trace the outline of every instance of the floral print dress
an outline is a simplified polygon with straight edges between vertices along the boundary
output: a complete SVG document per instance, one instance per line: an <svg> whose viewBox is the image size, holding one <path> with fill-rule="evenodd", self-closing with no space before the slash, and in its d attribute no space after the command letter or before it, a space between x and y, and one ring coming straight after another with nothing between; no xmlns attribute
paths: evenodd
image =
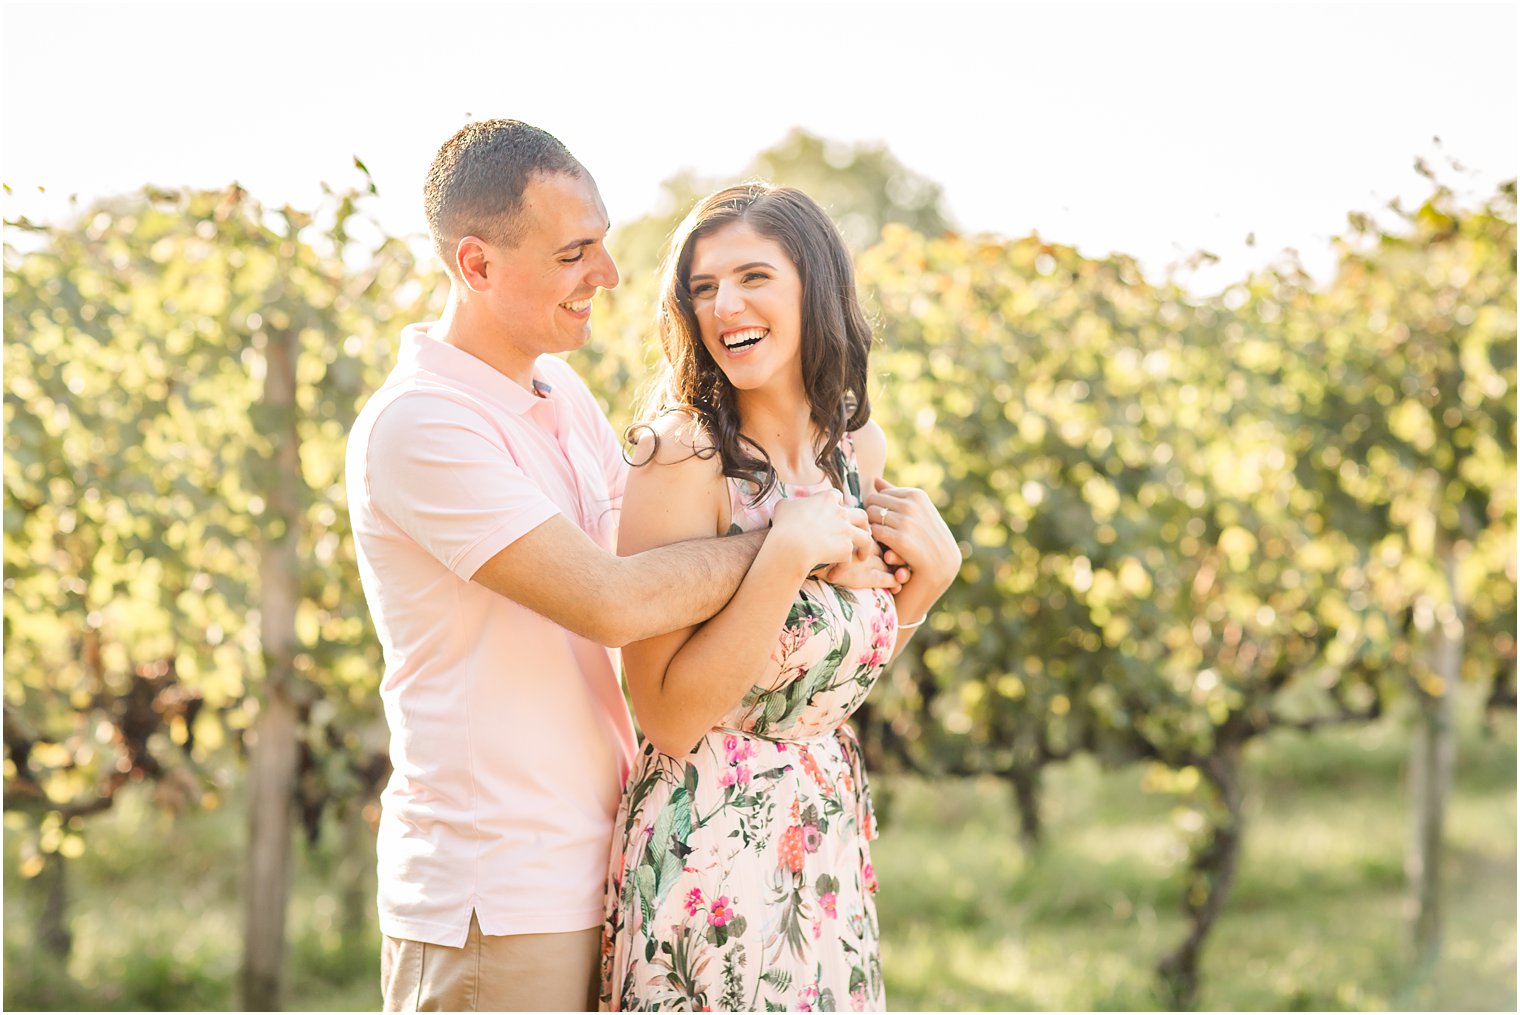
<svg viewBox="0 0 1520 1015"><path fill-rule="evenodd" d="M864 699L893 651L897 620L892 596L881 590L851 590L808 579L798 593L763 680L684 758L671 757L645 745L630 775L616 822L603 939L601 1004L604 1010L883 1010L884 996L873 894L877 888L867 842L876 835L858 744L845 721ZM733 532L765 528L779 500L812 488L779 486L753 506L754 486L729 479ZM839 451L848 488L859 504L859 480L848 436Z"/></svg>

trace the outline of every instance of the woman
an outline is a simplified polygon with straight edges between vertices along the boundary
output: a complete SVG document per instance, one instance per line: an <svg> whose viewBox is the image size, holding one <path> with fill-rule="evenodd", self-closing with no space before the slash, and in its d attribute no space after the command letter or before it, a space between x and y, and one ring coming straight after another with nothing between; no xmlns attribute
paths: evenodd
<svg viewBox="0 0 1520 1015"><path fill-rule="evenodd" d="M626 554L682 539L761 528L808 496L840 496L868 509L873 535L914 570L895 598L881 589L849 590L808 577L809 563L772 534L727 608L702 625L624 648L629 693L647 741L630 777L616 826L604 941L603 1005L616 1009L881 1009L884 1003L868 844L874 830L857 744L845 723L960 567L957 545L924 495L882 484L887 442L870 415L866 386L870 332L857 303L851 261L831 220L813 201L794 189L753 184L722 190L699 203L676 234L666 264L659 325L667 363L658 414L645 428L623 503L619 551Z"/></svg>

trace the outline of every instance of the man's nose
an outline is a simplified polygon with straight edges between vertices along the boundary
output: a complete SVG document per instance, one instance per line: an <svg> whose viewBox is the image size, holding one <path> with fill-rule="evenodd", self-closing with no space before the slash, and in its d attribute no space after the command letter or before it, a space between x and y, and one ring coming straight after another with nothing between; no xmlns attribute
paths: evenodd
<svg viewBox="0 0 1520 1015"><path fill-rule="evenodd" d="M597 259L587 277L587 281L604 289L613 289L619 284L620 276L612 256L604 248L598 251Z"/></svg>

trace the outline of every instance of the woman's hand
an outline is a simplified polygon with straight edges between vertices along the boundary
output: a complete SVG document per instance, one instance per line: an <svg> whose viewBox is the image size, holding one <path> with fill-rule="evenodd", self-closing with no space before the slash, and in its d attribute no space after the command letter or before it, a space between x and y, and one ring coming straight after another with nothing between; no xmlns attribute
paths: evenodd
<svg viewBox="0 0 1520 1015"><path fill-rule="evenodd" d="M831 566L821 576L824 581L837 586L860 590L882 588L896 595L910 576L906 566L893 567L886 562L881 547L873 541L868 556L862 559L858 555L851 560Z"/></svg>
<svg viewBox="0 0 1520 1015"><path fill-rule="evenodd" d="M839 490L829 489L810 495L784 499L776 506L767 542L780 541L803 565L803 571L811 571L822 565L845 563L868 557L872 549L872 536L863 510L846 506Z"/></svg>
<svg viewBox="0 0 1520 1015"><path fill-rule="evenodd" d="M874 480L874 490L864 500L873 537L888 549L887 562L892 565L894 556L911 569L912 581L905 584L898 600L900 614L912 612L911 620L917 620L929 610L957 576L962 562L961 552L952 534L926 493L916 488L891 486L879 477Z"/></svg>

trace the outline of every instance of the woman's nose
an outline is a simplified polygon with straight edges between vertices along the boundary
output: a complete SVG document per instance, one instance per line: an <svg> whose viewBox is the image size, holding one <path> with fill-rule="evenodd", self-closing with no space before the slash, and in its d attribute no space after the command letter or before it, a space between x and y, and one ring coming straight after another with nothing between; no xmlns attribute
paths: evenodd
<svg viewBox="0 0 1520 1015"><path fill-rule="evenodd" d="M742 296L737 287L724 284L719 287L716 298L715 311L720 318L731 319L743 311L744 303Z"/></svg>

